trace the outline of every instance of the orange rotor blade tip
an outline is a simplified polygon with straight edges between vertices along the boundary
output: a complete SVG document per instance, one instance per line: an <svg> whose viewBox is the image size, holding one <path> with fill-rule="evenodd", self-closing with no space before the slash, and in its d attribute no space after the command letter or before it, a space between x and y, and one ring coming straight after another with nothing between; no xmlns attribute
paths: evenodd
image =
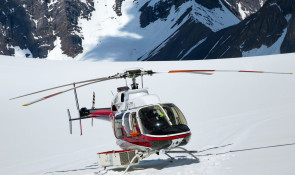
<svg viewBox="0 0 295 175"><path fill-rule="evenodd" d="M25 105L21 105L24 106L28 106L28 104L23 104Z"/></svg>

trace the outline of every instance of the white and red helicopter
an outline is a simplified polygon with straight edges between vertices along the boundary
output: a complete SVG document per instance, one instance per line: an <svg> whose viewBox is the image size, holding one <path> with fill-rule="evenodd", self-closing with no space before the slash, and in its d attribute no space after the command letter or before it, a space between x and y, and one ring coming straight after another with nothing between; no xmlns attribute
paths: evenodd
<svg viewBox="0 0 295 175"><path fill-rule="evenodd" d="M196 159L198 158L194 155L197 151L189 151L182 147L188 143L192 134L185 117L179 108L172 103L162 103L157 95L149 94L148 88L140 88L136 82L136 78L141 77L141 82L143 82L143 76L156 74L164 72L155 72L151 70L136 69L132 69L111 76L82 81L63 85L35 92L10 99L11 100L35 94L46 91L73 85L75 87L55 93L26 104L22 106L28 106L38 102L72 90L74 90L76 104L79 114L79 118L71 118L69 108L68 113L70 125L70 131L72 135L72 121L79 120L80 124L81 136L82 134L82 127L81 120L86 119L101 119L111 121L114 134L117 140L116 143L123 149L120 151L111 151L98 153L98 162L101 167L116 166L126 166L125 173L131 165L138 164L141 160L155 153L159 154L160 152L165 154L169 157L173 159L168 153L187 153ZM94 94L92 108L88 109L84 107L80 109L78 101L76 89L88 85L114 79L126 79L129 78L133 80L130 89L128 86L118 87L110 108L95 108L95 94ZM257 73L286 74L293 74L291 73L269 72L260 71L212 70L173 70L165 73L193 73L207 75L211 75L215 72L234 72ZM180 148L182 151L172 151L176 148Z"/></svg>

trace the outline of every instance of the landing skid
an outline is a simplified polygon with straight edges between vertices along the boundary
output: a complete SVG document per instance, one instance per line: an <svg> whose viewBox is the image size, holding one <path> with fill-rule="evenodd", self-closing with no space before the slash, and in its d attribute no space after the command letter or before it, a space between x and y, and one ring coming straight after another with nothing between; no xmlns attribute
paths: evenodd
<svg viewBox="0 0 295 175"><path fill-rule="evenodd" d="M132 158L132 160L131 161L125 170L124 173L125 174L133 163L136 159L137 157L139 160L139 161L143 159L142 156L143 158L143 153L139 152Z"/></svg>
<svg viewBox="0 0 295 175"><path fill-rule="evenodd" d="M134 165L135 162L138 162L135 164L137 164L143 159L150 156L152 154L156 152L137 152L136 150L135 154L128 164L128 165L124 171L124 174L128 171L131 166ZM188 150L182 147L176 147L176 148L172 148L174 149L179 148L177 149L181 149L180 151L176 151L172 150L167 151L166 150L164 154L168 156L171 160L172 163L175 158L169 154L188 154L192 156L192 157L198 161L200 160L192 153L198 153L198 151ZM101 170L96 174L103 175L101 174L105 174L109 171L108 170L106 166L103 166L103 170Z"/></svg>
<svg viewBox="0 0 295 175"><path fill-rule="evenodd" d="M174 148L174 149L178 148L183 150L181 151L176 151L170 150L165 152L165 156L166 155L170 158L172 159L172 162L175 158L170 155L170 153L177 154L183 154L185 153L190 155L195 159L199 161L199 159L192 153L198 153L198 151L194 151L190 150L190 151L182 147L178 147Z"/></svg>

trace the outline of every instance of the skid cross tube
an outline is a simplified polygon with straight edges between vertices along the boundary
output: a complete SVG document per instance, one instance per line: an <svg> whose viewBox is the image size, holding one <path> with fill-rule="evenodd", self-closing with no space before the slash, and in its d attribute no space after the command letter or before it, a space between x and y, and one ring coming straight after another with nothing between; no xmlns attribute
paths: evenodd
<svg viewBox="0 0 295 175"><path fill-rule="evenodd" d="M126 169L125 168L124 174L127 172L131 165L136 159L137 157L138 159L141 155L140 154L136 154L132 159Z"/></svg>

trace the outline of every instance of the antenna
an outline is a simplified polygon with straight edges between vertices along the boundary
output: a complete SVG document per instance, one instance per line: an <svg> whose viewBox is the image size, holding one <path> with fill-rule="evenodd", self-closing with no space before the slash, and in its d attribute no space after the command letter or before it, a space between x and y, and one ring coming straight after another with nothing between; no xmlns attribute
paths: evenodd
<svg viewBox="0 0 295 175"><path fill-rule="evenodd" d="M143 87L143 75L141 75L142 89Z"/></svg>

